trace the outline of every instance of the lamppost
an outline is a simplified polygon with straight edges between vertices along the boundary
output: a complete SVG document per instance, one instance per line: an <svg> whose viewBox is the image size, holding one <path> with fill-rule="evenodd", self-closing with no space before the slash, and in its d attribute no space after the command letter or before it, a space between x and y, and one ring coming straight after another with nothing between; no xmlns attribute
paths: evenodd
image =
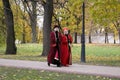
<svg viewBox="0 0 120 80"><path fill-rule="evenodd" d="M85 57L85 3L83 1L82 8L82 28L81 41L81 62L85 62L84 63L86 62Z"/></svg>

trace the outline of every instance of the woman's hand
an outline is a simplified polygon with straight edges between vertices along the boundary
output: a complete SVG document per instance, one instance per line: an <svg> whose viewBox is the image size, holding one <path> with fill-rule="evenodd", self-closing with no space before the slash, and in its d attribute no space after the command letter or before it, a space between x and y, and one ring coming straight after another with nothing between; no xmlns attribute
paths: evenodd
<svg viewBox="0 0 120 80"><path fill-rule="evenodd" d="M56 44L53 44L52 47L56 47Z"/></svg>

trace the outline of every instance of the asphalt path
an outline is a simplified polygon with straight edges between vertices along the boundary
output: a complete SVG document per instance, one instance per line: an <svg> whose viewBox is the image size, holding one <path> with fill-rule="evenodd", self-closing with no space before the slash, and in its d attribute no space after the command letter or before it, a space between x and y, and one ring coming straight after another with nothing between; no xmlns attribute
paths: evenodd
<svg viewBox="0 0 120 80"><path fill-rule="evenodd" d="M51 71L64 73L77 74L91 75L100 76L115 78L120 78L120 67L117 67L103 66L87 65L79 64L73 64L68 67L56 67L55 65L51 65L50 68L47 64L47 62L33 61L20 60L4 59L0 59L0 66L12 67L21 68L27 68L31 69L42 70Z"/></svg>

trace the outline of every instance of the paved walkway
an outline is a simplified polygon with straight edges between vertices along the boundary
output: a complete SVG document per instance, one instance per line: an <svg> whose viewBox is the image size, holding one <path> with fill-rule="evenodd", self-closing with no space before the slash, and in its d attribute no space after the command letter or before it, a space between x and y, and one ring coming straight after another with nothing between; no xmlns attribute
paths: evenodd
<svg viewBox="0 0 120 80"><path fill-rule="evenodd" d="M5 59L0 59L0 66L14 67L21 68L27 68L39 70L45 70L59 72L70 73L79 74L92 75L96 75L103 76L107 77L120 78L120 67L115 67L101 66L85 65L74 64L68 67L56 67L55 65L47 66L47 63L46 62L32 61L17 60Z"/></svg>

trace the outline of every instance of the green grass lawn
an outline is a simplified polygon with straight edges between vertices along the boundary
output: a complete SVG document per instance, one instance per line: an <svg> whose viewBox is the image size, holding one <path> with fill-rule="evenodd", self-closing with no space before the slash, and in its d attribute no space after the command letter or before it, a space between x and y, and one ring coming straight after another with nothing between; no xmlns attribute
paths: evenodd
<svg viewBox="0 0 120 80"><path fill-rule="evenodd" d="M0 67L0 80L118 80L120 79L108 78L109 77L93 76L83 75L69 74L53 72L45 71L41 70L43 71L28 69L23 69L7 67ZM87 44L86 47L86 63L83 63L85 64L101 65L114 66L120 66L120 46L118 45L109 45ZM5 50L5 46L0 47L0 58L11 59L27 60L42 61L46 61L46 57L42 57L40 56L42 52L42 45L40 44L18 44L17 47L17 55L6 55L4 54ZM72 49L72 57L73 63L83 64L80 61L80 56L81 48L80 44L73 44Z"/></svg>
<svg viewBox="0 0 120 80"><path fill-rule="evenodd" d="M88 64L103 65L116 66L120 66L120 45L114 45L106 44L108 45L93 44L87 44L86 47L86 63ZM81 47L76 45L74 45L72 49L73 51L72 50L73 56L73 63L74 61L78 63L78 58L80 60Z"/></svg>
<svg viewBox="0 0 120 80"><path fill-rule="evenodd" d="M70 74L61 73L53 72L46 71L40 70L25 69L14 68L8 67L0 67L0 80L120 80L118 79L105 77L97 76L84 75Z"/></svg>
<svg viewBox="0 0 120 80"><path fill-rule="evenodd" d="M101 44L86 44L86 62L85 64L101 65L114 66L120 66L120 45L118 45L116 44L117 45L112 44L114 45L108 44L105 45ZM4 55L5 50L5 46L0 47L0 58L14 59L27 60L42 61L46 61L46 57L40 57L40 56L42 52L42 45L40 44L18 44L17 47L17 55ZM73 63L78 63L83 64L80 61L81 48L80 44L73 44L72 49L72 59Z"/></svg>

